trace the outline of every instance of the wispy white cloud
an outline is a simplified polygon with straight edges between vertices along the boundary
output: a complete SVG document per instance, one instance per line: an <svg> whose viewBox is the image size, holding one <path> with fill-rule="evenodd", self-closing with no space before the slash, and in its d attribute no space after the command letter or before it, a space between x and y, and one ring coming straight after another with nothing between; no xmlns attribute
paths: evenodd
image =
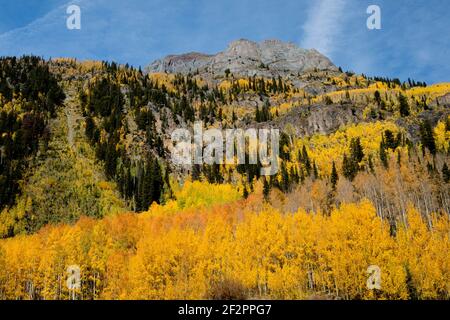
<svg viewBox="0 0 450 320"><path fill-rule="evenodd" d="M314 48L326 55L331 56L335 48L337 42L336 39L339 36L342 29L342 17L345 12L345 7L348 0L316 0L309 10L307 18L303 26L304 32L304 38L301 45L305 48Z"/></svg>
<svg viewBox="0 0 450 320"><path fill-rule="evenodd" d="M67 38L66 20L67 16L66 11L67 7L72 4L81 5L85 7L89 7L87 0L73 0L61 5L50 11L42 17L38 18L26 25L0 34L0 55L14 55L18 56L24 54L29 54L31 53L39 55L51 56L53 52L63 51L67 44Z"/></svg>
<svg viewBox="0 0 450 320"><path fill-rule="evenodd" d="M87 5L87 2L84 0L71 0L73 1L68 1L64 4L57 7L49 12L43 16L36 19L28 24L24 26L9 30L0 34L0 39L4 39L15 35L23 32L30 33L42 29L42 26L65 18L66 12L66 8L70 5L74 4L79 6L82 5Z"/></svg>

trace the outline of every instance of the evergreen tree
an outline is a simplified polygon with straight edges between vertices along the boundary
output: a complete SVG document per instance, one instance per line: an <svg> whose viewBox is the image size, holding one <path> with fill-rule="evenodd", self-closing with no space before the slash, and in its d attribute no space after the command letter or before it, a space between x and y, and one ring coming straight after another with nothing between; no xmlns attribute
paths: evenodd
<svg viewBox="0 0 450 320"><path fill-rule="evenodd" d="M235 112L233 108L232 115L232 123L235 124L237 120L237 117Z"/></svg>
<svg viewBox="0 0 450 320"><path fill-rule="evenodd" d="M194 164L192 167L192 171L191 175L192 181L196 181L200 180L201 174L201 168L199 164Z"/></svg>
<svg viewBox="0 0 450 320"><path fill-rule="evenodd" d="M300 181L300 179L297 171L293 165L290 170L290 175L289 173L291 183L296 183L297 185Z"/></svg>
<svg viewBox="0 0 450 320"><path fill-rule="evenodd" d="M306 149L306 146L303 146L301 154L300 153L299 157L304 165L305 170L306 172L306 176L310 176L311 172L311 162L308 153Z"/></svg>
<svg viewBox="0 0 450 320"><path fill-rule="evenodd" d="M257 105L256 110L255 120L258 122L266 122L271 120L272 118L270 111L270 105L269 100L265 100L264 104L261 111Z"/></svg>
<svg viewBox="0 0 450 320"><path fill-rule="evenodd" d="M286 166L285 162L283 161L281 165L281 190L284 192L288 192L290 188L290 181L288 172Z"/></svg>
<svg viewBox="0 0 450 320"><path fill-rule="evenodd" d="M408 102L406 97L401 93L399 95L399 108L400 116L402 117L406 117L410 115L410 110Z"/></svg>
<svg viewBox="0 0 450 320"><path fill-rule="evenodd" d="M347 154L344 154L342 166L343 176L347 178L348 180L352 181L356 175L356 171L354 167L354 162L349 158L348 158Z"/></svg>
<svg viewBox="0 0 450 320"><path fill-rule="evenodd" d="M314 160L313 165L313 177L314 179L318 179L319 177L318 173L318 169Z"/></svg>
<svg viewBox="0 0 450 320"><path fill-rule="evenodd" d="M379 91L377 89L374 94L374 98L378 106L382 105L381 104L381 95Z"/></svg>
<svg viewBox="0 0 450 320"><path fill-rule="evenodd" d="M279 144L280 154L280 158L283 160L290 161L290 139L288 135L282 131Z"/></svg>
<svg viewBox="0 0 450 320"><path fill-rule="evenodd" d="M393 132L390 130L386 130L384 133L384 143L387 149L388 148L395 150L398 146L398 142L395 138Z"/></svg>
<svg viewBox="0 0 450 320"><path fill-rule="evenodd" d="M268 201L269 201L270 189L270 185L268 181L267 182L267 178L264 178L263 189L263 195L265 200Z"/></svg>
<svg viewBox="0 0 450 320"><path fill-rule="evenodd" d="M85 133L88 138L88 139L93 140L95 129L95 124L92 118L93 117L88 116L87 118L86 116L86 122Z"/></svg>
<svg viewBox="0 0 450 320"><path fill-rule="evenodd" d="M262 122L261 118L261 114L258 106L256 106L256 110L255 119L257 123Z"/></svg>
<svg viewBox="0 0 450 320"><path fill-rule="evenodd" d="M385 147L385 143L384 145L383 140L380 144L379 153L380 159L383 165L387 170L388 167L388 158L387 153Z"/></svg>
<svg viewBox="0 0 450 320"><path fill-rule="evenodd" d="M160 201L164 184L161 168L159 164L157 159L152 159L152 168L151 172L152 184L151 203L154 202L160 203Z"/></svg>
<svg viewBox="0 0 450 320"><path fill-rule="evenodd" d="M343 175L348 179L352 181L356 176L359 170L361 170L360 163L364 159L364 154L362 146L359 138L352 138L350 145L350 154L349 158L345 153L342 166L343 170Z"/></svg>
<svg viewBox="0 0 450 320"><path fill-rule="evenodd" d="M432 127L429 121L425 120L423 122L420 127L420 131L422 147L423 152L425 152L425 148L427 148L432 155L436 155L436 151L437 151Z"/></svg>
<svg viewBox="0 0 450 320"><path fill-rule="evenodd" d="M352 160L353 160L358 164L363 160L364 156L364 154L360 139L359 136L358 138L354 138L352 139L350 144L351 156Z"/></svg>
<svg viewBox="0 0 450 320"><path fill-rule="evenodd" d="M447 163L444 163L442 170L442 173L443 179L445 183L449 183L450 181L450 171L448 167Z"/></svg>
<svg viewBox="0 0 450 320"><path fill-rule="evenodd" d="M248 189L247 191L247 187L248 186L244 185L243 194L243 198L246 199L248 198L249 194Z"/></svg>
<svg viewBox="0 0 450 320"><path fill-rule="evenodd" d="M336 188L337 183L339 178L335 163L333 160L333 162L331 176L330 178L333 190L337 189Z"/></svg>

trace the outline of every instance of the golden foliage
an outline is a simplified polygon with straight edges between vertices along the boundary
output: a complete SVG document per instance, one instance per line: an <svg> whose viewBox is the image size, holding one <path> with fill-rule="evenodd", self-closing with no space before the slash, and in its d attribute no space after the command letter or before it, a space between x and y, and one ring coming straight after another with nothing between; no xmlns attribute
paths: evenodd
<svg viewBox="0 0 450 320"><path fill-rule="evenodd" d="M179 192L175 192L176 202L176 207L180 209L190 208L207 207L218 204L223 204L237 200L242 196L235 187L229 184L216 184L204 183L197 181L192 182L187 180Z"/></svg>
<svg viewBox="0 0 450 320"><path fill-rule="evenodd" d="M379 218L371 202L344 205L332 211L330 216L307 213L301 209L293 214L284 214L268 205L260 207L261 195L251 195L248 200L210 207L179 210L170 206L165 209L173 214L159 214L162 207L154 206L144 215L120 214L99 220L83 218L72 227L63 225L43 228L37 235L18 237L0 241L0 294L6 299L68 299L72 296L65 285L67 265L80 265L82 285L75 293L76 299L198 299L227 295L260 298L302 299L316 297L338 297L346 299L405 299L413 296L422 299L449 298L450 262L448 258L450 222L447 216L434 216L433 221L424 222L415 209L408 209L408 223L400 227L397 236L391 236L388 222ZM367 269L371 264L381 267L381 290L374 292L366 287ZM196 187L198 191L212 188L205 184L204 189Z"/></svg>
<svg viewBox="0 0 450 320"><path fill-rule="evenodd" d="M395 135L401 130L393 123L388 121L380 122L370 123L353 124L343 128L330 135L317 134L310 137L299 139L295 142L295 147L291 154L295 159L298 155L298 152L305 146L312 161L315 161L318 167L323 173L328 174L331 172L331 168L333 160L337 164L341 164L344 153L349 154L350 148L350 143L353 138L360 138L361 144L364 150L365 157L364 161L367 161L369 156L377 157L383 133L387 130L392 131Z"/></svg>
<svg viewBox="0 0 450 320"><path fill-rule="evenodd" d="M436 145L438 149L445 153L450 151L450 132L447 128L447 124L443 121L442 121L437 124L437 125L434 130L435 139L436 141ZM450 116L448 116L447 121L447 123L450 123Z"/></svg>

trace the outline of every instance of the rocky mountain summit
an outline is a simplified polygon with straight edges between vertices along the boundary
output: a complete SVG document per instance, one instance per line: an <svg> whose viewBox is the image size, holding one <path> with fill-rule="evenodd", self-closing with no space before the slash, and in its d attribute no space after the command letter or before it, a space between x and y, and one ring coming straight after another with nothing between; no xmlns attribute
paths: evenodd
<svg viewBox="0 0 450 320"><path fill-rule="evenodd" d="M231 42L226 50L214 55L210 55L199 53L190 53L179 55L171 55L155 61L147 67L147 72L152 73L158 72L175 73L180 73L184 74L191 73L222 75L229 72L236 75L245 76L257 76L270 77L279 75L284 76L301 73L306 71L315 69L322 70L337 70L336 66L326 57L314 49L308 50L300 48L292 43L288 43L277 40L266 40L259 43L243 39Z"/></svg>

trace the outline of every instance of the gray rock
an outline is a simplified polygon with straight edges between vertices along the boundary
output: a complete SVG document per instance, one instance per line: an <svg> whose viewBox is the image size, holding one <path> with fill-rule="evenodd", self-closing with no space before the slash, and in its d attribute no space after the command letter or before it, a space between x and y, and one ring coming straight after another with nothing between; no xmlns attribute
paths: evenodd
<svg viewBox="0 0 450 320"><path fill-rule="evenodd" d="M302 108L296 108L284 115L272 121L274 127L284 131L290 126L294 131L293 133L298 136L309 136L315 134L329 134L344 126L354 123L364 122L361 108L356 108L351 104L344 104L338 105L314 105Z"/></svg>
<svg viewBox="0 0 450 320"><path fill-rule="evenodd" d="M180 55L170 55L162 59L156 61L146 68L149 73L161 72L172 73L186 73L193 72L196 70L203 70L210 61L213 56L200 53L194 52Z"/></svg>
<svg viewBox="0 0 450 320"><path fill-rule="evenodd" d="M300 73L315 69L337 71L336 66L326 57L314 49L310 50L306 50L298 47L292 43L287 43L277 40L268 40L258 43L248 40L243 39L231 42L226 50L215 55L209 55L198 53L191 53L179 55L171 55L154 62L147 67L146 71L150 73L156 72L177 73L185 74L198 72L202 74L224 75L227 68L233 75L248 76L259 76L270 77L279 75L283 76Z"/></svg>
<svg viewBox="0 0 450 320"><path fill-rule="evenodd" d="M437 98L431 103L431 106L435 106L450 107L450 93L449 93L445 95Z"/></svg>

